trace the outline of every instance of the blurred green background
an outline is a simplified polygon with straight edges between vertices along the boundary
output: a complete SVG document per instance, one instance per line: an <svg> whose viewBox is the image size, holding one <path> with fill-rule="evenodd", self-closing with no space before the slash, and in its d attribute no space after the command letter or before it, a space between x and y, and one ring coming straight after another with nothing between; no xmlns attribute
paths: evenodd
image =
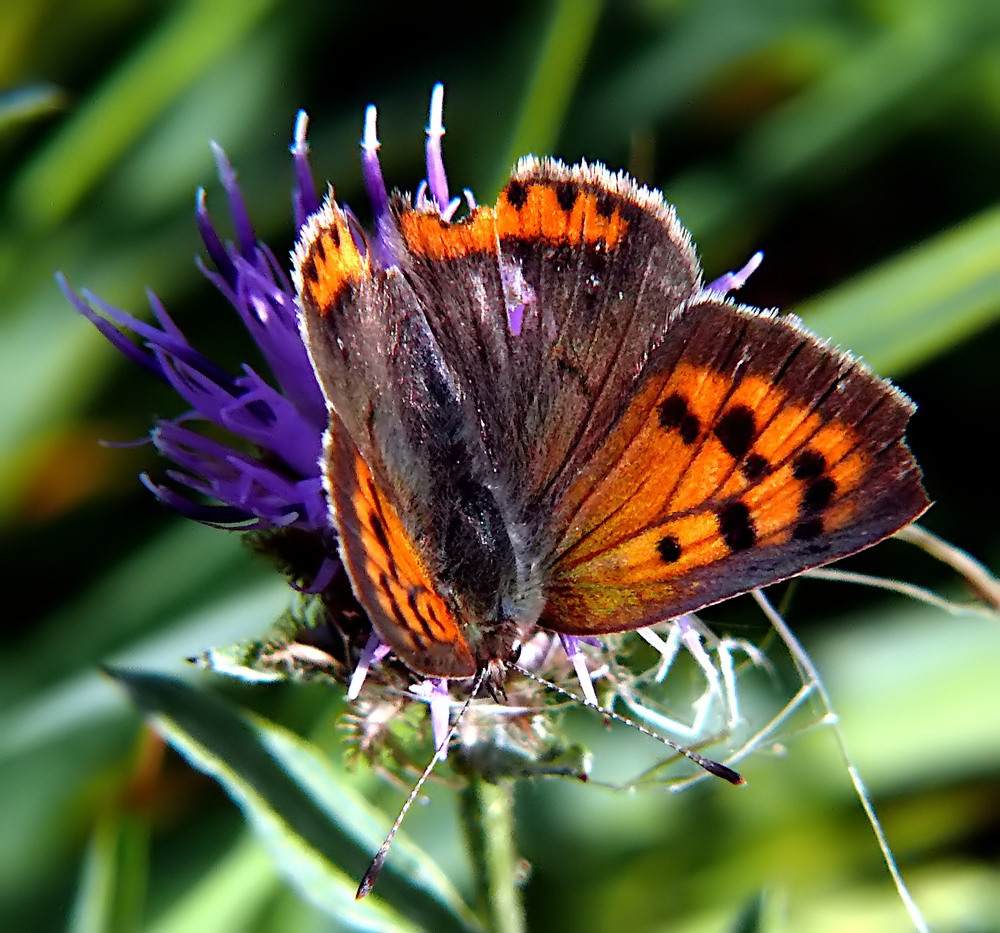
<svg viewBox="0 0 1000 933"><path fill-rule="evenodd" d="M490 201L515 158L529 151L605 161L662 188L692 232L710 279L763 248L767 258L741 296L750 303L790 310L897 381L920 405L909 435L936 504L923 523L995 568L1000 562L995 448L1000 420L1000 8L994 0L639 0L467 5L99 0L19 0L0 15L0 320L2 561L8 596L0 674L0 923L8 930L329 930L347 926L300 899L271 864L226 795L148 733L123 694L96 672L106 662L181 675L327 747L333 771L376 803L384 831L404 796L363 769L343 776L335 693L320 686L243 688L185 669L185 656L263 632L291 597L282 580L227 533L175 520L138 484L137 472L164 470L149 447L105 448L98 441L142 438L153 417L180 414L179 400L122 359L63 299L52 278L56 270L121 307L145 315L147 286L158 294L194 344L232 367L255 356L234 315L195 269L194 190L203 184L217 219L225 209L207 142L220 142L237 168L259 234L280 257L292 246L288 144L297 108L309 110L314 173L364 215L356 153L364 105L378 103L383 165L389 183L412 189L420 178L427 96L434 81L445 82L445 155L452 183ZM819 729L742 764L750 786L738 792L716 781L679 795L617 792L552 778L517 786L518 847L531 866L524 891L530 929L901 931L910 928L827 730ZM787 612L824 676L916 901L937 930L1000 931L1000 626L995 619L952 615L842 584L801 582ZM406 828L463 892L470 886L450 788L440 785ZM954 576L914 549L893 541L849 562L852 569L900 576L966 598ZM767 626L747 598L704 614L713 629L761 641ZM626 763L642 737L584 720L597 762Z"/></svg>

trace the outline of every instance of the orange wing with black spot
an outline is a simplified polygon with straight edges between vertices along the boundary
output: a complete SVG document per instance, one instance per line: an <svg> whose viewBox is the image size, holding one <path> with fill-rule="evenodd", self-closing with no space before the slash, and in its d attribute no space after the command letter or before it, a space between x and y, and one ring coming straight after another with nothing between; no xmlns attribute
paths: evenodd
<svg viewBox="0 0 1000 933"><path fill-rule="evenodd" d="M918 468L902 437L913 406L899 391L848 356L819 343L796 322L707 298L684 310L646 366L641 387L601 447L556 504L552 523L560 532L550 566L542 624L559 632L582 634L631 629L704 606L860 550L908 524L928 507Z"/></svg>

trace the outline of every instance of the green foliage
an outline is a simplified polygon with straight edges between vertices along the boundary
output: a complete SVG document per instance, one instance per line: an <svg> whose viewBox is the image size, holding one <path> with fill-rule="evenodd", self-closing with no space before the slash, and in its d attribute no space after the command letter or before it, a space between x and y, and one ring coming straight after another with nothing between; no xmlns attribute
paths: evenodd
<svg viewBox="0 0 1000 933"><path fill-rule="evenodd" d="M402 838L393 862L380 882L379 899L371 909L355 903L357 881L383 837L377 813L312 746L267 720L247 718L176 680L160 676L116 670L110 675L126 688L133 703L150 716L153 727L200 770L214 776L241 807L249 823L289 880L305 897L348 924L373 925L386 930L430 928L444 930L475 926L474 918L427 855L408 847ZM382 906L382 902L395 906L396 913Z"/></svg>

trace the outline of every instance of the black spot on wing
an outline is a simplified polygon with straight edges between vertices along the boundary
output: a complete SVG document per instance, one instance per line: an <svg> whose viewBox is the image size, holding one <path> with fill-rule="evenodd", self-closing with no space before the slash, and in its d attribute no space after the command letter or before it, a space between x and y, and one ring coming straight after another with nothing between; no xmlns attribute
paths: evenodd
<svg viewBox="0 0 1000 933"><path fill-rule="evenodd" d="M822 519L818 517L812 517L803 520L796 524L793 530L792 536L795 540L804 541L812 540L822 535L824 529Z"/></svg>
<svg viewBox="0 0 1000 933"><path fill-rule="evenodd" d="M509 182L505 192L508 203L516 210L520 210L525 205L528 195L527 188L519 181L515 179Z"/></svg>
<svg viewBox="0 0 1000 933"><path fill-rule="evenodd" d="M657 545L657 550L660 557L663 562L668 564L676 562L681 555L681 547L677 538L673 535L668 534L661 538Z"/></svg>
<svg viewBox="0 0 1000 933"><path fill-rule="evenodd" d="M632 204L626 201L622 202L618 202L615 196L608 191L598 188L592 192L595 196L595 204L598 215L605 220L609 220L613 217L615 210L620 207L627 214L634 215L635 210L642 210L637 208Z"/></svg>
<svg viewBox="0 0 1000 933"><path fill-rule="evenodd" d="M743 501L733 501L720 508L716 514L720 531L727 546L732 553L752 548L756 543L757 537L749 507Z"/></svg>
<svg viewBox="0 0 1000 933"><path fill-rule="evenodd" d="M807 449L796 457L793 463L793 475L795 479L806 481L815 480L822 476L826 468L826 460L821 452L811 449Z"/></svg>
<svg viewBox="0 0 1000 933"><path fill-rule="evenodd" d="M555 188L556 198L559 205L565 212L570 212L576 202L578 195L578 189L573 183L563 181L556 184Z"/></svg>
<svg viewBox="0 0 1000 933"><path fill-rule="evenodd" d="M741 467L741 471L746 479L751 482L755 482L761 479L771 471L771 465L766 458L758 454L750 454L745 460Z"/></svg>
<svg viewBox="0 0 1000 933"><path fill-rule="evenodd" d="M830 505L837 490L837 483L830 477L822 476L807 485L802 502L802 508L807 511L822 511Z"/></svg>
<svg viewBox="0 0 1000 933"><path fill-rule="evenodd" d="M679 431L682 441L686 445L691 445L698 437L700 430L700 423L698 418L690 412L686 400L679 393L674 393L662 402L659 407L659 413L660 425L665 429Z"/></svg>
<svg viewBox="0 0 1000 933"><path fill-rule="evenodd" d="M724 412L714 428L714 433L724 448L737 462L741 461L750 451L756 432L756 423L753 413L748 407L741 405L735 405Z"/></svg>

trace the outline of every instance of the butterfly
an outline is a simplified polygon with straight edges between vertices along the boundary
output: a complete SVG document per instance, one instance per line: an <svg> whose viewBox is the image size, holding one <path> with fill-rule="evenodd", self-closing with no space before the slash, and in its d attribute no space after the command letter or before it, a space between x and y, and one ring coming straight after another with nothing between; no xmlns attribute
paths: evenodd
<svg viewBox="0 0 1000 933"><path fill-rule="evenodd" d="M431 200L394 195L377 244L368 243L351 215L330 196L305 227L294 255L303 337L330 411L322 467L343 567L378 636L414 673L437 678L468 678L480 673L499 688L520 644L538 630L579 637L634 630L775 582L868 547L913 521L929 504L903 431L915 407L906 396L850 355L821 342L794 318L744 306L706 289L690 237L663 196L601 166L526 157L517 165L494 205L477 207L453 221Z"/></svg>

